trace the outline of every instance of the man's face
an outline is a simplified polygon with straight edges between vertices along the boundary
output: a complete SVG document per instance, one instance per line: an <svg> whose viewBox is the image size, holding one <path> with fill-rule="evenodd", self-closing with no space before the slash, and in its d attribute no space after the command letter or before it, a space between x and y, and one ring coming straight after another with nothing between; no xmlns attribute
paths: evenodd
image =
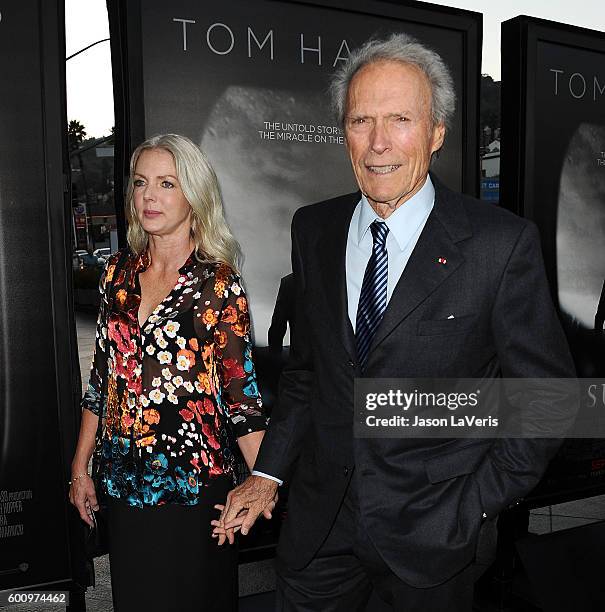
<svg viewBox="0 0 605 612"><path fill-rule="evenodd" d="M428 172L432 153L439 149L443 142L445 131L443 124L433 125L431 117L431 90L426 76L416 66L395 61L381 61L364 66L353 78L349 86L345 119L345 137L354 172L360 188L378 214L384 219L421 188Z"/></svg>

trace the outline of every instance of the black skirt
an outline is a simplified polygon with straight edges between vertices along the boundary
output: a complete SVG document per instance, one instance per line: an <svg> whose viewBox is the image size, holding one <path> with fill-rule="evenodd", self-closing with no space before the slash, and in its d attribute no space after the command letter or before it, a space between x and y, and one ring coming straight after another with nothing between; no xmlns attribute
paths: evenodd
<svg viewBox="0 0 605 612"><path fill-rule="evenodd" d="M212 528L209 522L220 514L213 506L218 503L223 504L233 482L228 477L216 479L204 492L204 496L196 506L169 504L157 507L136 508L109 496L108 513L110 542L109 553L114 612L142 610L149 612L236 612L238 597L237 566L237 549L227 543L220 548L211 536Z"/></svg>

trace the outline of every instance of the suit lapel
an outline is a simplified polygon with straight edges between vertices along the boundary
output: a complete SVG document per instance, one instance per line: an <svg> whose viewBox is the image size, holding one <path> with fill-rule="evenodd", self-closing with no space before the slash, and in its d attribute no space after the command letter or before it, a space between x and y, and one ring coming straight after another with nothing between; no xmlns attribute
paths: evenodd
<svg viewBox="0 0 605 612"><path fill-rule="evenodd" d="M348 315L348 305L346 283L346 246L350 223L355 207L360 200L361 194L357 192L343 197L340 204L335 203L333 213L327 226L322 229L322 236L318 252L322 254L321 269L321 283L328 307L328 316L344 347L352 360L356 360L356 353L354 333Z"/></svg>
<svg viewBox="0 0 605 612"><path fill-rule="evenodd" d="M463 263L464 258L456 243L472 235L469 222L459 196L444 187L432 176L435 187L435 204L408 262L394 290L372 343L370 353L377 346L420 304Z"/></svg>

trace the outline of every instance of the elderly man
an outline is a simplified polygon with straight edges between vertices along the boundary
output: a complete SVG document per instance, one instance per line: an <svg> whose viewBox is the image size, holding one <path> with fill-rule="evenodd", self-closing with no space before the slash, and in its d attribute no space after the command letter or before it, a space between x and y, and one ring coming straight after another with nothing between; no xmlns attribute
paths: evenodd
<svg viewBox="0 0 605 612"><path fill-rule="evenodd" d="M529 222L500 209L448 190L428 173L432 157L442 146L455 99L451 75L439 55L402 33L386 40L372 40L355 52L334 78L332 91L360 192L298 209L292 223L292 260L297 306L290 360L281 379L279 401L250 479L230 495L217 530L241 526L245 534L261 511L268 514L280 480L290 482L289 508L278 548L278 610L307 611L364 610L372 591L396 611L471 611L472 602L472 566L480 524L526 494L538 481L559 442L550 440L374 439L353 437L353 394L355 377L399 378L450 377L572 377L575 371L548 291L536 228Z"/></svg>

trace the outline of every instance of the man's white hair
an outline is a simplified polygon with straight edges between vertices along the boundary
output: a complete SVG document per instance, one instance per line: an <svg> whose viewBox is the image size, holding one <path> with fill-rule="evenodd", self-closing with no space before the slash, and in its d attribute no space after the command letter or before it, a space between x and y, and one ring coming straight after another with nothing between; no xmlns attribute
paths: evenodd
<svg viewBox="0 0 605 612"><path fill-rule="evenodd" d="M333 107L340 125L344 125L348 91L351 82L355 74L366 65L382 61L396 61L416 66L424 73L428 80L431 90L431 113L433 125L442 123L449 127L455 108L456 96L452 77L449 69L439 54L420 43L412 36L402 33L396 33L385 39L371 39L358 49L354 50L347 61L335 72L331 80L330 91Z"/></svg>

